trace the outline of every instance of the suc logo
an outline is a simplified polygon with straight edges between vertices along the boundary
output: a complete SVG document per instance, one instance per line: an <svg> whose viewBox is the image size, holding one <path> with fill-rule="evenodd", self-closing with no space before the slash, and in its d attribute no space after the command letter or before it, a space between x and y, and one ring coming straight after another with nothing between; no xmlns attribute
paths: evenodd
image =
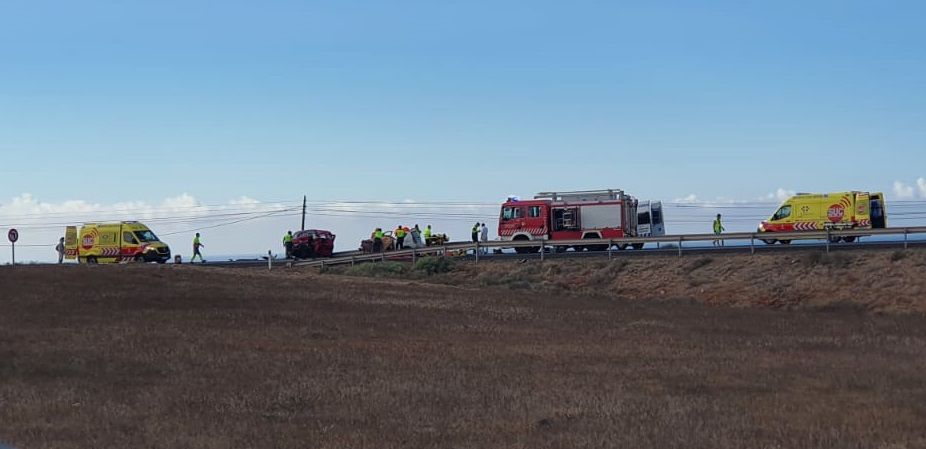
<svg viewBox="0 0 926 449"><path fill-rule="evenodd" d="M840 204L835 204L830 206L827 212L827 216L830 221L835 223L840 221L843 219L845 212L845 208Z"/></svg>

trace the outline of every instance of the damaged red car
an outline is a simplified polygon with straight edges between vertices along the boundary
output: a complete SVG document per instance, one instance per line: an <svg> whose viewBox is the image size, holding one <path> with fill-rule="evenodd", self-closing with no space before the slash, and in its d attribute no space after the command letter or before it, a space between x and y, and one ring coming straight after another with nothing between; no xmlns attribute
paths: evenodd
<svg viewBox="0 0 926 449"><path fill-rule="evenodd" d="M293 257L304 259L319 257L331 257L333 253L334 241L336 236L329 231L325 230L310 229L296 232L293 236Z"/></svg>

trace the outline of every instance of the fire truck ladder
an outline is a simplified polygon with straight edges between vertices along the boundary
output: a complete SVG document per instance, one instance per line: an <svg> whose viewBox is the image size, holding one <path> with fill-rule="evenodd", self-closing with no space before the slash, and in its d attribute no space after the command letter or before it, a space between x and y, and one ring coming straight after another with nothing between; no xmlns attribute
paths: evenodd
<svg viewBox="0 0 926 449"><path fill-rule="evenodd" d="M606 190L572 191L562 192L541 192L535 195L533 199L548 199L554 201L600 201L619 200L624 197L624 192L619 189L608 189Z"/></svg>

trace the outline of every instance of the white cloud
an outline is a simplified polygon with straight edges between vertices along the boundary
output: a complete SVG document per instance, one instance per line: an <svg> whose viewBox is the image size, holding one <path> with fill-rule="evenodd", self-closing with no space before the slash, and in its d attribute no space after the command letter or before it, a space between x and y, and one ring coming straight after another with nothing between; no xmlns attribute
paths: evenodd
<svg viewBox="0 0 926 449"><path fill-rule="evenodd" d="M893 186L893 191L896 198L901 199L910 199L914 197L914 188L908 185L901 181L894 181Z"/></svg>
<svg viewBox="0 0 926 449"><path fill-rule="evenodd" d="M926 199L926 178L917 178L917 185L919 192L919 196L922 198Z"/></svg>
<svg viewBox="0 0 926 449"><path fill-rule="evenodd" d="M766 195L765 199L770 200L775 200L780 202L788 199L796 194L796 191L782 188L778 188L775 192L770 193Z"/></svg>
<svg viewBox="0 0 926 449"><path fill-rule="evenodd" d="M181 194L181 195L164 199L161 204L162 208L169 209L177 209L186 210L200 206L200 203L192 196L186 193Z"/></svg>
<svg viewBox="0 0 926 449"><path fill-rule="evenodd" d="M696 203L700 202L696 194L692 193L691 193L686 196L682 198L677 198L673 201L676 203Z"/></svg>

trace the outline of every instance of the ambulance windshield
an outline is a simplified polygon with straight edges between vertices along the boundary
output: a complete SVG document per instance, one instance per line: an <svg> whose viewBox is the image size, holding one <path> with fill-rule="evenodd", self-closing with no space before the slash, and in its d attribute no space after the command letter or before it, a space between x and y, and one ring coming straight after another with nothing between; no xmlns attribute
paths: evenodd
<svg viewBox="0 0 926 449"><path fill-rule="evenodd" d="M155 234L149 230L143 231L135 231L134 233L137 238L142 242L155 242L160 241Z"/></svg>

